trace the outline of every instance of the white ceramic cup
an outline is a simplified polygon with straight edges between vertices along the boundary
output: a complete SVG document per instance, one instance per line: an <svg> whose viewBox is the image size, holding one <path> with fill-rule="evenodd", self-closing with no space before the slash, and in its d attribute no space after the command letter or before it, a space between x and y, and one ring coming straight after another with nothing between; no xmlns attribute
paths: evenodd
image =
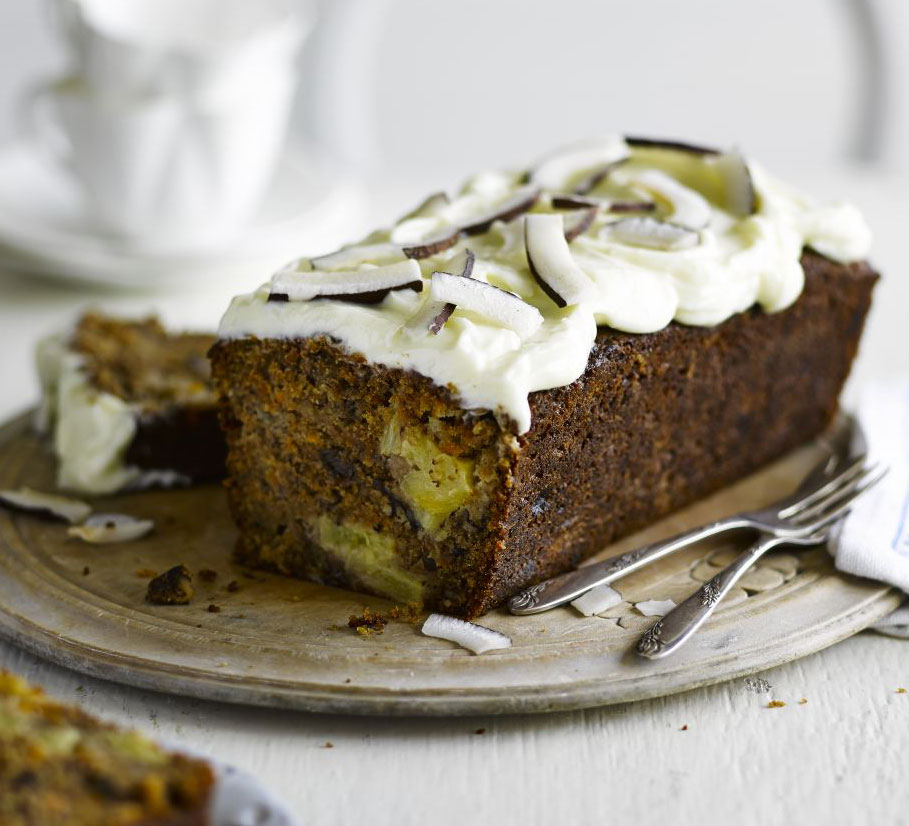
<svg viewBox="0 0 909 826"><path fill-rule="evenodd" d="M36 87L24 101L26 128L49 157L68 172L83 189L88 211L100 227L138 246L160 249L212 246L225 241L247 223L262 200L282 149L295 86L295 74L278 67L269 76L261 74L243 90L235 89L229 99L216 103L166 94L125 97L99 94L82 78L70 77Z"/></svg>
<svg viewBox="0 0 909 826"><path fill-rule="evenodd" d="M220 100L231 96L249 78L273 73L276 67L291 64L310 28L313 15L310 0L51 0L65 41L71 54L73 71L85 79L91 88L104 95L141 95L161 93Z"/></svg>

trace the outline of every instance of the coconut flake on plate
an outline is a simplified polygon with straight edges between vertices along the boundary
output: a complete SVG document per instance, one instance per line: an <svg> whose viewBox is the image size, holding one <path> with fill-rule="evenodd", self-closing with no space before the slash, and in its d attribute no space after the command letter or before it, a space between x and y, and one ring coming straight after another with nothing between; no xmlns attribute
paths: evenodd
<svg viewBox="0 0 909 826"><path fill-rule="evenodd" d="M593 297L595 290L594 284L575 261L571 253L565 231L563 215L555 213L529 214L525 220L525 244L528 263L531 273L540 286L558 307L578 304Z"/></svg>
<svg viewBox="0 0 909 826"><path fill-rule="evenodd" d="M670 599L664 600L650 600L634 603L634 608L645 617L664 616L676 607L676 603Z"/></svg>
<svg viewBox="0 0 909 826"><path fill-rule="evenodd" d="M444 272L433 272L429 293L429 300L454 304L458 307L475 313L501 326L512 330L524 340L534 334L542 324L543 318L539 310L516 295L480 280Z"/></svg>
<svg viewBox="0 0 909 826"><path fill-rule="evenodd" d="M622 602L623 598L619 593L608 585L598 585L591 589L581 596L571 602L571 605L577 609L583 616L592 616L608 610Z"/></svg>
<svg viewBox="0 0 909 826"><path fill-rule="evenodd" d="M511 647L512 643L511 639L503 634L483 626L450 616L438 614L430 614L422 626L422 633L428 636L453 642L477 654L481 654L491 650L503 649Z"/></svg>
<svg viewBox="0 0 909 826"><path fill-rule="evenodd" d="M68 530L69 535L83 540L92 544L108 544L134 540L142 537L149 533L154 527L154 521L140 519L124 514L97 514L88 518L81 525L71 526Z"/></svg>
<svg viewBox="0 0 909 826"><path fill-rule="evenodd" d="M90 505L83 501L54 494L50 494L34 490L28 487L22 487L16 490L0 490L0 505L9 509L45 518L54 519L70 523L80 522L90 514L92 509Z"/></svg>
<svg viewBox="0 0 909 826"><path fill-rule="evenodd" d="M319 298L326 298L363 303L379 303L391 290L412 289L419 292L423 289L422 275L419 264L415 260L407 259L400 262L378 267L365 267L356 271L312 272L300 272L296 270L283 270L273 277L270 287L269 301L307 301Z"/></svg>
<svg viewBox="0 0 909 826"><path fill-rule="evenodd" d="M605 240L617 241L624 244L666 251L674 251L692 248L698 245L701 241L700 233L687 227L667 221L663 221L647 216L636 216L619 220L605 225L600 232L600 236Z"/></svg>

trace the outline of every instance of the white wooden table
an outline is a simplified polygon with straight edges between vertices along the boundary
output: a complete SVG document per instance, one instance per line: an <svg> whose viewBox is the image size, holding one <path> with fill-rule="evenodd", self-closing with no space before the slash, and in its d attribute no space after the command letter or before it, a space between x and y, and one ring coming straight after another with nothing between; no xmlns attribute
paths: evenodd
<svg viewBox="0 0 909 826"><path fill-rule="evenodd" d="M740 681L637 704L551 716L417 720L328 717L224 705L131 689L68 672L0 642L0 665L44 685L53 694L109 718L209 754L258 775L297 810L301 824L623 823L684 825L711 823L848 824L909 822L904 766L909 752L909 692L909 644L865 632L834 647L763 675L773 686L770 695L756 694ZM173 323L202 327L215 324L232 286L199 288L176 295L124 295L51 283L0 273L0 419L31 405L38 394L29 356L38 336L59 326L81 306L92 302L111 310L159 309ZM878 235L874 260L885 274L851 388L872 375L909 371L909 348L905 329L909 295L905 258L909 200L902 182L877 176L841 173L808 182L816 192L847 192L864 208ZM393 200L398 207L421 189L416 186ZM784 708L767 708L770 697L787 702Z"/></svg>

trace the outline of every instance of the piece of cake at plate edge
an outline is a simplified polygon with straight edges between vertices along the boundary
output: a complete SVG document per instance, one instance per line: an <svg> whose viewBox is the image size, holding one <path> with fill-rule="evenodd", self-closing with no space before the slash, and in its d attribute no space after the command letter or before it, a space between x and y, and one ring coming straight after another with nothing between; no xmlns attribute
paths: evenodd
<svg viewBox="0 0 909 826"><path fill-rule="evenodd" d="M556 152L525 173L485 173L469 180L455 198L435 194L391 228L335 253L291 265L256 292L233 299L210 355L228 449L228 496L240 532L237 555L248 564L469 617L482 613L528 585L572 567L610 542L749 473L816 435L830 423L857 347L877 276L865 262L871 236L860 214L849 205L818 206L738 154L671 142L612 137Z"/></svg>
<svg viewBox="0 0 909 826"><path fill-rule="evenodd" d="M121 729L93 717L78 708L55 701L10 672L0 671L0 822L6 826L30 826L53 823L62 826L207 826L214 779L213 771L206 761L167 751L139 733Z"/></svg>
<svg viewBox="0 0 909 826"><path fill-rule="evenodd" d="M44 398L35 420L39 429L51 435L58 462L57 483L64 489L90 494L109 494L120 490L159 486L179 486L223 477L226 448L217 421L216 398L210 383L210 366L205 354L215 339L207 333L175 333L165 330L157 318L122 319L91 311L82 314L67 333L51 336L40 342L35 355Z"/></svg>

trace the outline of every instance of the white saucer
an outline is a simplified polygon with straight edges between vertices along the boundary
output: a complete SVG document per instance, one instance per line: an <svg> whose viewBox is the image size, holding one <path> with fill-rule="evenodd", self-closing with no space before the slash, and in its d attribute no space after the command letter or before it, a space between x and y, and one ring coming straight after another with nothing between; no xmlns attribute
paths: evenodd
<svg viewBox="0 0 909 826"><path fill-rule="evenodd" d="M256 283L265 280L274 270L296 256L325 253L356 236L362 229L365 204L362 189L313 153L297 147L286 151L257 219L229 248L193 249L140 248L97 231L83 209L77 188L60 172L49 167L37 151L20 141L0 149L0 266L50 277L129 287L174 286L214 279Z"/></svg>

